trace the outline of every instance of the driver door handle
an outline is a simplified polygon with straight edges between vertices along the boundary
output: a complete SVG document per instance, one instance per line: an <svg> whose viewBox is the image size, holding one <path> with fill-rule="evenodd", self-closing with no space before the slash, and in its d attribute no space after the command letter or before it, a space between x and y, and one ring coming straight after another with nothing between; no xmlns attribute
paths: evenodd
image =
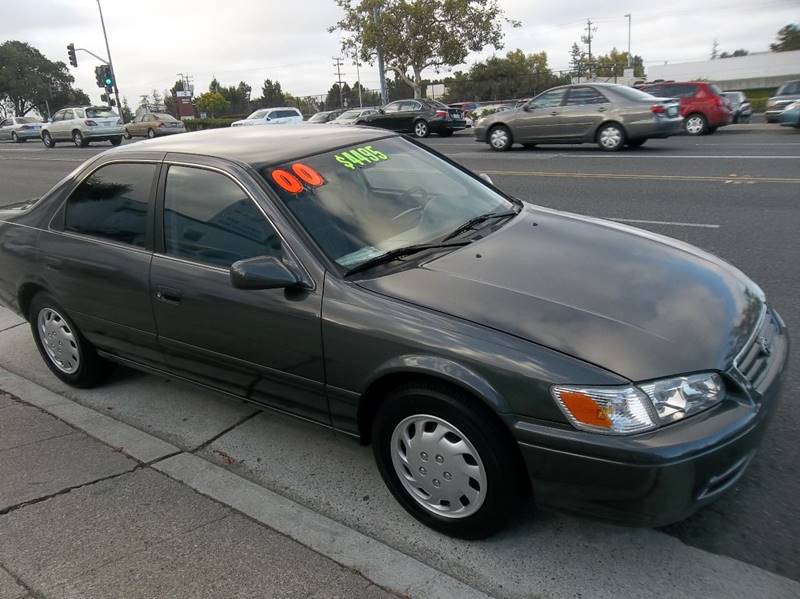
<svg viewBox="0 0 800 599"><path fill-rule="evenodd" d="M556 116L560 113L557 111L553 111L549 113L551 114L549 115L554 116Z"/></svg>
<svg viewBox="0 0 800 599"><path fill-rule="evenodd" d="M168 287L162 287L160 286L156 288L156 298L162 301L172 303L179 303L182 298L182 294L180 290Z"/></svg>
<svg viewBox="0 0 800 599"><path fill-rule="evenodd" d="M598 112L603 112L607 110L607 108L602 106L598 108Z"/></svg>

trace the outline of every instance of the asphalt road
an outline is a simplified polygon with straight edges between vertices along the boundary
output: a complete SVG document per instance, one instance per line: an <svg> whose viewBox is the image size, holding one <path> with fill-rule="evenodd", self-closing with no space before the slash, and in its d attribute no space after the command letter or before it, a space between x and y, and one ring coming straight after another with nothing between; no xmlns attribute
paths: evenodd
<svg viewBox="0 0 800 599"><path fill-rule="evenodd" d="M732 262L761 285L792 331L800 331L800 245L797 240L800 221L800 131L765 125L735 125L719 131L714 135L698 138L679 137L650 141L641 149L606 155L592 146L542 146L534 150L516 149L505 154L493 153L464 133L447 139L432 136L426 143L475 171L488 173L499 187L524 200L555 208L623 221L698 245ZM797 352L793 353L779 408L759 452L743 479L724 498L683 522L663 529L686 543L800 580L800 519L796 518L800 484L795 458L800 426L797 392L800 387ZM83 150L65 145L52 151L30 142L23 145L0 144L0 206L39 195L86 159L110 145L103 144Z"/></svg>

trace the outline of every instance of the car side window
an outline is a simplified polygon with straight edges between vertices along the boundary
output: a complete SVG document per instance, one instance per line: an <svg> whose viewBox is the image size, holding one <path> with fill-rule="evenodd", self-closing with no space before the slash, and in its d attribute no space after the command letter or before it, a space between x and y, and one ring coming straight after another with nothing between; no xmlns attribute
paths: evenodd
<svg viewBox="0 0 800 599"><path fill-rule="evenodd" d="M279 256L283 253L280 237L252 200L237 183L223 174L201 168L178 166L170 166L167 176L164 203L164 240L167 255L228 269L236 261L261 256Z"/></svg>
<svg viewBox="0 0 800 599"><path fill-rule="evenodd" d="M85 114L83 110L81 109L75 109L73 112L73 118L85 118Z"/></svg>
<svg viewBox="0 0 800 599"><path fill-rule="evenodd" d="M384 109L384 113L393 113L398 112L400 111L401 103L399 102L389 103Z"/></svg>
<svg viewBox="0 0 800 599"><path fill-rule="evenodd" d="M401 103L399 110L401 112L415 112L421 110L421 105L417 102L411 101L407 101Z"/></svg>
<svg viewBox="0 0 800 599"><path fill-rule="evenodd" d="M74 118L72 109L68 109L63 112L62 116L62 120L70 120Z"/></svg>
<svg viewBox="0 0 800 599"><path fill-rule="evenodd" d="M569 106L608 103L608 100L602 93L595 89L590 87L579 87L570 89L565 105Z"/></svg>
<svg viewBox="0 0 800 599"><path fill-rule="evenodd" d="M66 203L63 230L140 247L145 247L148 205L157 165L140 163L119 163L101 167L84 180L72 193Z"/></svg>
<svg viewBox="0 0 800 599"><path fill-rule="evenodd" d="M550 108L560 106L566 92L566 88L563 88L545 92L533 100L531 102L529 106L531 109Z"/></svg>

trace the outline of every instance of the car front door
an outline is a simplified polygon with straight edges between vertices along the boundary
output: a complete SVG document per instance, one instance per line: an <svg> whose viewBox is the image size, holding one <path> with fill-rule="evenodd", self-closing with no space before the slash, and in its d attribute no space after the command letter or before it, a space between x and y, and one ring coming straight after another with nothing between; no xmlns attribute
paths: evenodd
<svg viewBox="0 0 800 599"><path fill-rule="evenodd" d="M560 138L559 129L561 121L562 104L565 97L567 88L559 88L542 93L532 100L519 113L514 115L512 121L512 133L516 141L525 142Z"/></svg>
<svg viewBox="0 0 800 599"><path fill-rule="evenodd" d="M382 112L380 112L370 119L369 125L390 129L392 128L393 119L398 117L398 112L400 111L401 101L390 103L383 107Z"/></svg>
<svg viewBox="0 0 800 599"><path fill-rule="evenodd" d="M157 340L150 299L149 274L152 256L151 243L154 208L152 199L159 163L143 162L112 162L95 169L78 184L55 215L48 229L42 231L39 243L42 254L42 276L47 281L51 291L89 340L99 348L137 362L160 366L163 360Z"/></svg>
<svg viewBox="0 0 800 599"><path fill-rule="evenodd" d="M423 107L419 102L411 100L401 102L399 111L393 119L392 127L391 128L396 131L412 131L415 119L423 113Z"/></svg>
<svg viewBox="0 0 800 599"><path fill-rule="evenodd" d="M321 289L309 278L309 289L299 288L260 290L245 290L232 287L229 267L239 260L270 255L289 262L304 273L302 265L254 198L260 193L245 173L204 164L169 163L169 158L162 173L158 206L156 251L151 271L152 303L161 342L170 368L177 374L317 421L330 422L325 396L321 333Z"/></svg>
<svg viewBox="0 0 800 599"><path fill-rule="evenodd" d="M561 108L559 135L566 139L574 139L587 138L604 119L605 114L613 107L607 97L594 87L586 86L570 87L563 106Z"/></svg>

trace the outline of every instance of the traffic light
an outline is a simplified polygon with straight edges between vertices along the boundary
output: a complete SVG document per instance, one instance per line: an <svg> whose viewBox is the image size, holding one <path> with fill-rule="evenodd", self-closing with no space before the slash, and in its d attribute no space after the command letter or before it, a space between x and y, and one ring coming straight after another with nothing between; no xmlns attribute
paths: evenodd
<svg viewBox="0 0 800 599"><path fill-rule="evenodd" d="M107 65L101 65L95 68L96 82L98 87L102 87L108 90L112 89L114 83L112 73L110 67Z"/></svg>
<svg viewBox="0 0 800 599"><path fill-rule="evenodd" d="M68 51L69 63L74 67L78 66L74 44L75 43L70 43L67 47Z"/></svg>

